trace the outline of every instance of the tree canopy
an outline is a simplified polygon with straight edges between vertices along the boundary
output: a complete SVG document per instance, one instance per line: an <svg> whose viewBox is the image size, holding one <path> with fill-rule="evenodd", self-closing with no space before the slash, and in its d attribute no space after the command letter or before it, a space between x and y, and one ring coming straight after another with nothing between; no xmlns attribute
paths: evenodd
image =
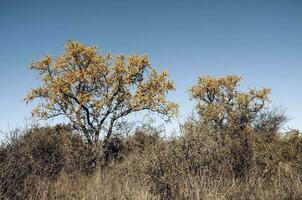
<svg viewBox="0 0 302 200"><path fill-rule="evenodd" d="M148 56L133 54L128 56L122 55L113 55L110 53L103 54L98 52L98 48L87 46L78 42L68 41L65 46L65 52L58 57L46 56L32 63L30 67L40 74L42 85L31 90L25 98L26 102L30 102L36 99L40 99L39 103L34 109L32 114L43 119L53 118L61 115L69 119L73 126L78 130L82 131L90 145L99 141L100 134L104 133L106 139L110 139L114 127L117 122L124 117L132 113L145 110L157 113L165 117L174 117L177 113L177 104L166 99L167 93L175 89L173 81L167 79L168 75L168 71L158 72L151 66Z"/></svg>
<svg viewBox="0 0 302 200"><path fill-rule="evenodd" d="M221 77L205 76L199 77L197 82L189 91L191 99L197 100L197 104L196 107L202 123L214 128L231 127L236 127L240 129L251 128L255 127L255 123L259 117L264 117L263 111L265 110L265 107L269 101L269 95L272 90L268 88L254 89L250 89L246 91L238 91L239 82L243 79L239 76L229 75Z"/></svg>

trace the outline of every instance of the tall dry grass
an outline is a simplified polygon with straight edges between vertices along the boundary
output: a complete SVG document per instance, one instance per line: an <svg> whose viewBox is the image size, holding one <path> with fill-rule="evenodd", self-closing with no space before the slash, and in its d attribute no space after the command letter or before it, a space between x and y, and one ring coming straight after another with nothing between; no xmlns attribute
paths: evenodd
<svg viewBox="0 0 302 200"><path fill-rule="evenodd" d="M69 129L61 126L30 129L7 143L1 145L0 152L0 199L30 199L34 200L57 199L170 199L298 199L302 197L302 139L300 131L291 131L282 135L278 133L265 133L241 132L237 130L209 130L195 124L187 124L178 137L161 138L156 131L139 130L133 135L126 138L116 137L110 142L110 163L104 167L94 166L91 161L91 153L86 143L79 135L71 133Z"/></svg>

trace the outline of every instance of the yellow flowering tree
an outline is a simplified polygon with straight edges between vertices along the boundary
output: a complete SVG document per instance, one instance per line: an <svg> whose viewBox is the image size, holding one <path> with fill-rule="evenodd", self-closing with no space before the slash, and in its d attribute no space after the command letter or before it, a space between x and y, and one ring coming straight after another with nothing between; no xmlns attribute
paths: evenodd
<svg viewBox="0 0 302 200"><path fill-rule="evenodd" d="M167 79L168 75L168 71L157 72L151 65L147 56L133 55L126 56L122 55L101 54L96 47L90 47L80 43L70 41L65 44L65 52L61 55L55 58L50 56L46 56L31 64L31 69L36 70L39 74L42 82L41 86L33 89L29 92L25 99L28 103L36 99L40 99L39 103L32 113L35 116L45 119L53 118L59 116L63 116L70 120L74 128L81 131L85 136L89 144L97 144L102 134L105 136L105 143L109 141L116 123L124 117L132 113L140 111L149 111L154 112L169 118L175 116L177 112L177 104L166 99L167 92L174 90L174 85L172 81Z"/></svg>
<svg viewBox="0 0 302 200"><path fill-rule="evenodd" d="M191 99L197 100L197 105L196 107L202 123L214 128L234 127L243 130L247 128L253 128L254 124L261 115L262 111L264 111L266 105L269 101L268 97L271 91L269 88L255 89L250 89L244 92L238 90L239 83L242 79L241 77L233 75L229 75L227 76L219 77L205 76L199 77L197 82L189 91Z"/></svg>

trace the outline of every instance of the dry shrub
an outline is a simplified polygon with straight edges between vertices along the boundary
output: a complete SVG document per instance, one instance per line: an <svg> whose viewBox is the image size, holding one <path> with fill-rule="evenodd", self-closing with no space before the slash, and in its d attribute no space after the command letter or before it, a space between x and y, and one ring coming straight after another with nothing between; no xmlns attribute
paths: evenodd
<svg viewBox="0 0 302 200"><path fill-rule="evenodd" d="M181 138L182 144L183 154L189 164L189 169L197 175L201 173L214 174L221 173L243 178L250 171L253 159L253 139L250 132L234 128L222 129L213 129L203 125L197 121L189 120L183 125L183 137Z"/></svg>
<svg viewBox="0 0 302 200"><path fill-rule="evenodd" d="M161 199L236 199L240 198L249 199L280 199L287 198L292 199L297 199L301 193L301 174L302 138L299 132L292 133L292 132L282 135L275 133L258 133L233 130L217 130L215 132L197 124L192 124L194 125L185 127L183 136L176 138L170 138L166 140L161 140L141 154L141 157L137 158L140 163L145 163L138 170L144 170L143 174L147 175L147 180L150 184L150 188L153 194L160 195ZM294 185L292 189L289 185Z"/></svg>
<svg viewBox="0 0 302 200"><path fill-rule="evenodd" d="M89 173L91 171L90 158L90 152L79 135L75 134L72 134L68 128L63 126L58 126L53 128L49 127L43 128L32 128L9 143L1 146L0 173L0 193L5 197L12 199L23 199L27 197L28 191L33 189L39 180L47 179L52 180L56 179L60 172L65 171L70 174L75 174L83 172Z"/></svg>
<svg viewBox="0 0 302 200"><path fill-rule="evenodd" d="M155 194L160 194L161 199L176 199L185 194L180 194L184 185L183 181L191 177L194 179L199 179L199 177L208 177L208 180L212 179L214 180L222 178L227 179L231 179L235 177L241 177L249 172L252 154L250 148L247 152L245 144L240 141L232 141L230 136L225 135L223 138L214 136L202 129L195 129L191 132L186 134L180 138L171 138L166 141L162 140L156 144L153 148L149 148L142 157L146 164L144 169L151 187L151 191Z"/></svg>
<svg viewBox="0 0 302 200"><path fill-rule="evenodd" d="M261 175L271 179L279 175L281 170L282 174L291 172L296 173L300 175L302 171L302 136L300 132L295 130L291 130L284 134L275 134L269 133L257 135L254 136L254 151L255 161L254 168L263 173Z"/></svg>
<svg viewBox="0 0 302 200"><path fill-rule="evenodd" d="M145 130L141 130L140 129L136 130L135 134L127 140L126 141L126 147L128 152L133 152L135 151L142 152L148 148L149 147L156 144L161 138L159 136L157 132L153 133L154 132L148 133L143 131Z"/></svg>
<svg viewBox="0 0 302 200"><path fill-rule="evenodd" d="M126 138L121 135L116 135L111 138L106 146L103 151L105 152L103 154L104 162L106 165L102 167L108 167L108 165L122 164L120 163L125 160L124 159L124 158L131 154L141 154L147 149L151 146L155 145L160 139L158 132L158 130L149 130L147 131L143 129L139 128L134 132L134 134L127 137Z"/></svg>
<svg viewBox="0 0 302 200"><path fill-rule="evenodd" d="M178 200L203 199L301 199L302 193L302 176L301 172L302 150L302 136L298 131L291 131L284 135L273 133L236 132L232 130L223 130L214 132L196 124L183 128L182 134L177 137L165 138L160 138L156 132L137 131L134 135L126 138L118 137L112 141L111 163L100 170L88 171L90 154L81 138L72 134L67 129L53 128L45 128L32 130L18 139L1 147L0 154L0 199L31 199L35 200L58 199L135 199L174 199Z"/></svg>

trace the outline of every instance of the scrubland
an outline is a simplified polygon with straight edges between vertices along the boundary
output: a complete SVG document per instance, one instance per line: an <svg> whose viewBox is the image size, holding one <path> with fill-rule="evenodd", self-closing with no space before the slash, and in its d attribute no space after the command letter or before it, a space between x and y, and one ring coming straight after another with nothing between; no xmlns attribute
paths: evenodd
<svg viewBox="0 0 302 200"><path fill-rule="evenodd" d="M25 130L16 130L11 135L10 139L1 145L0 152L0 199L143 199L301 199L302 195L301 173L302 169L302 139L300 131L292 130L281 134L277 132L249 133L232 130L220 130L220 132L214 132L189 119L182 127L179 135L172 137L162 137L160 131L155 128L138 127L130 136L115 136L111 141L106 164L95 165L92 161L92 152L82 136L72 131L68 126L60 125L53 127L32 127ZM101 158L96 163L102 163Z"/></svg>
<svg viewBox="0 0 302 200"><path fill-rule="evenodd" d="M0 199L7 200L14 199L18 200L75 199L125 199L129 200L156 199L164 200L211 199L302 199L302 136L299 130L283 129L287 117L283 109L270 107L270 88L250 89L243 91L239 90L242 77L234 75L228 75L220 77L199 76L195 85L188 89L189 98L196 103L192 116L181 122L179 131L172 136L164 132L152 124L132 124L133 129L128 129L127 117L131 114L153 113L167 120L178 117L180 104L167 98L167 94L175 90L174 82L168 78L167 70L159 72L150 64L149 57L135 54L127 56L100 53L96 47L90 47L81 43L69 41L65 46L65 51L58 57L46 56L32 63L30 68L38 72L41 82L40 86L29 91L24 100L28 103L38 100L32 113L34 117L45 120L61 116L69 122L53 126L42 126L34 125L27 128L11 131L0 146Z"/></svg>

